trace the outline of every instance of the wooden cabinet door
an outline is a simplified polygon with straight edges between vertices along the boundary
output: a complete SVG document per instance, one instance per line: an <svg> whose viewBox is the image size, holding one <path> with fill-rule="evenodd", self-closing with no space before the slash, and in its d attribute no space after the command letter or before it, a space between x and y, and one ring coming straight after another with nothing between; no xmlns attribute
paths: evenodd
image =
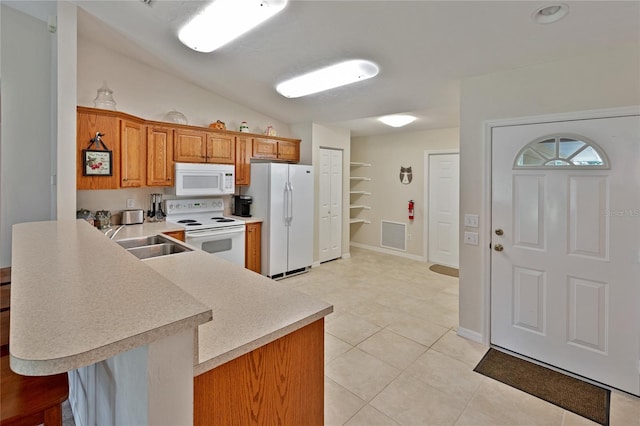
<svg viewBox="0 0 640 426"><path fill-rule="evenodd" d="M247 223L246 228L245 255L245 268L261 274L261 223Z"/></svg>
<svg viewBox="0 0 640 426"><path fill-rule="evenodd" d="M235 136L218 133L208 133L207 137L206 152L206 162L211 163L234 164L235 158Z"/></svg>
<svg viewBox="0 0 640 426"><path fill-rule="evenodd" d="M164 234L171 237L181 241L185 242L186 238L185 231L183 230L179 230L181 231L170 231L162 233Z"/></svg>
<svg viewBox="0 0 640 426"><path fill-rule="evenodd" d="M295 162L299 162L300 153L299 148L299 142L293 141L278 141L278 146L277 157L281 160Z"/></svg>
<svg viewBox="0 0 640 426"><path fill-rule="evenodd" d="M272 139L260 138L253 138L252 153L253 158L268 159L277 159L278 150L277 145L277 141Z"/></svg>
<svg viewBox="0 0 640 426"><path fill-rule="evenodd" d="M104 114L97 112L79 112L77 114L77 138L76 142L77 186L77 190L104 189L118 189L120 186L120 141L119 120L115 115L106 113ZM95 137L97 132L103 134L102 139L110 150L112 150L112 176L85 176L83 172L83 150L88 148L90 140Z"/></svg>
<svg viewBox="0 0 640 426"><path fill-rule="evenodd" d="M120 120L120 138L121 154L120 163L121 173L120 186L124 188L127 187L141 187L145 185L146 179L146 147L144 141L143 125L139 123L126 120Z"/></svg>
<svg viewBox="0 0 640 426"><path fill-rule="evenodd" d="M206 161L207 132L182 129L175 129L174 134L174 160L177 162L186 162L201 163Z"/></svg>
<svg viewBox="0 0 640 426"><path fill-rule="evenodd" d="M148 128L147 135L147 186L173 186L173 129L167 127L153 126Z"/></svg>
<svg viewBox="0 0 640 426"><path fill-rule="evenodd" d="M252 140L250 137L246 137L236 136L235 159L235 185L250 185L250 176L251 166L250 162L252 151Z"/></svg>

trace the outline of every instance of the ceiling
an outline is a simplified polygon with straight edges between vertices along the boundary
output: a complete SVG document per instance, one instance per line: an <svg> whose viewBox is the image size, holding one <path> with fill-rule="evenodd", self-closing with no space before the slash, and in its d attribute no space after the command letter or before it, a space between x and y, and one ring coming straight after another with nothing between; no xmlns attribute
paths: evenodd
<svg viewBox="0 0 640 426"><path fill-rule="evenodd" d="M530 16L550 1L308 1L292 0L283 12L230 44L209 54L195 52L180 44L176 34L181 25L208 2L153 0L150 6L140 0L118 1L78 0L78 37L85 37L175 75L243 105L287 123L313 122L349 128L354 136L459 126L460 81L465 78L587 54L621 44L640 43L640 1L564 1L571 9L565 18L553 24L537 24ZM275 91L276 84L290 77L348 58L369 59L380 65L378 77L349 86L297 99L284 98ZM398 131L381 124L375 118L383 114L408 113L418 116L417 121Z"/></svg>

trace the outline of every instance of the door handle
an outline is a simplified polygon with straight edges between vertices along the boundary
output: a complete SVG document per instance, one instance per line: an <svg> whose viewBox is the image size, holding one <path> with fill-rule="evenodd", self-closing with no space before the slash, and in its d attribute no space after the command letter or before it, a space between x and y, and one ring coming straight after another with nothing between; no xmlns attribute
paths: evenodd
<svg viewBox="0 0 640 426"><path fill-rule="evenodd" d="M505 233L504 232L502 229L496 229L495 232L496 235L501 236Z"/></svg>
<svg viewBox="0 0 640 426"><path fill-rule="evenodd" d="M497 244L494 246L494 250L500 252L501 252L505 249L504 248L501 244Z"/></svg>

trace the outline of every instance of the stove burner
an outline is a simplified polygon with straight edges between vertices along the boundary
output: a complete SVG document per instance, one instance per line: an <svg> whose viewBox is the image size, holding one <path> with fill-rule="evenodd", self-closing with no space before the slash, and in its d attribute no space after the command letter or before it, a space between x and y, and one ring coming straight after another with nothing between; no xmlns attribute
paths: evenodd
<svg viewBox="0 0 640 426"><path fill-rule="evenodd" d="M186 224L198 223L196 222L198 221L191 219L185 219L177 221L177 223Z"/></svg>
<svg viewBox="0 0 640 426"><path fill-rule="evenodd" d="M201 226L202 224L195 221L191 221L190 223L186 223L186 226Z"/></svg>
<svg viewBox="0 0 640 426"><path fill-rule="evenodd" d="M217 220L215 221L217 222L234 222L234 219L225 218L221 218Z"/></svg>
<svg viewBox="0 0 640 426"><path fill-rule="evenodd" d="M217 220L224 219L224 217L212 217L211 220Z"/></svg>

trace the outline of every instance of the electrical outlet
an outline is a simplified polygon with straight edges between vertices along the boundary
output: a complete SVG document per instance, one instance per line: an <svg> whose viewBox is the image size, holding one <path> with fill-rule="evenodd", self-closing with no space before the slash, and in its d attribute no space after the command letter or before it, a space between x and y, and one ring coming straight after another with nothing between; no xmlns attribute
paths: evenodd
<svg viewBox="0 0 640 426"><path fill-rule="evenodd" d="M126 208L131 209L129 208L134 208L135 203L134 200L135 199L127 199L126 202Z"/></svg>
<svg viewBox="0 0 640 426"><path fill-rule="evenodd" d="M472 232L464 232L464 242L465 244L474 245L478 245L478 233Z"/></svg>
<svg viewBox="0 0 640 426"><path fill-rule="evenodd" d="M407 234L407 238L409 242L410 241L412 240L412 234Z"/></svg>

